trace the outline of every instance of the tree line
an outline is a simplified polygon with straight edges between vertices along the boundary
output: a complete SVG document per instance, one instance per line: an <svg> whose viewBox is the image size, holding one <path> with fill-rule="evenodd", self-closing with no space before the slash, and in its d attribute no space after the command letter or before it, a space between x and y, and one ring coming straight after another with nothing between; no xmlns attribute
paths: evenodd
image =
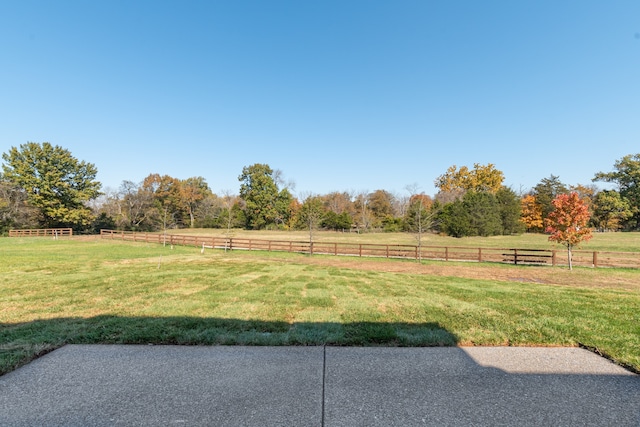
<svg viewBox="0 0 640 427"><path fill-rule="evenodd" d="M117 190L104 190L96 179L97 171L95 165L76 159L67 149L47 143L29 142L4 152L0 185L0 233L12 228L41 228L72 227L76 232L93 233L105 228L139 231L154 231L179 228L305 229L313 239L313 230L321 229L366 232L370 231L413 232L420 238L422 233L433 232L457 237L503 235L531 232L545 232L555 210L554 201L561 194L575 194L588 210L589 226L599 230L637 230L640 225L640 154L626 156L614 163L613 172L597 172L592 180L617 184L617 190L601 190L593 184L568 186L553 175L543 179L529 191L519 194L504 184L504 174L493 165L452 166L434 180L438 192L433 197L420 192L417 185L408 185L403 194L394 194L382 189L369 192L337 191L326 194L303 193L296 198L290 184L285 183L280 172L263 163L245 166L238 177L240 191L215 194L203 177L178 178L152 173L139 183L125 180Z"/></svg>

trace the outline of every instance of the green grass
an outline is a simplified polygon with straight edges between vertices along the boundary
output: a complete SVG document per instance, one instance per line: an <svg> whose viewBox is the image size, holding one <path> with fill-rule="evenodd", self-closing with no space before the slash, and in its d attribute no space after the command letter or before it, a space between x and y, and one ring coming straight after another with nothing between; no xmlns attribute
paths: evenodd
<svg viewBox="0 0 640 427"><path fill-rule="evenodd" d="M100 240L85 241L36 238L15 239L1 238L0 249L0 373L7 372L41 354L68 343L239 344L256 345L382 345L405 346L462 345L552 345L592 347L632 370L640 371L640 288L591 286L600 279L611 281L611 274L640 275L636 270L586 269L576 271L590 286L566 286L455 277L455 267L450 276L370 271L345 267L309 264L309 256L279 253L205 251L194 248ZM526 277L527 272L541 269L501 265L500 269L513 269L513 277ZM383 260L373 262L403 262Z"/></svg>

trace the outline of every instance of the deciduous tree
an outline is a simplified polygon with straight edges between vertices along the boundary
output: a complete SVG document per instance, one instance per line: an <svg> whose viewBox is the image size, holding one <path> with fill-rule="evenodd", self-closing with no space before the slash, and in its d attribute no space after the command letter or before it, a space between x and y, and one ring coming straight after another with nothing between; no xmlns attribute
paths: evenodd
<svg viewBox="0 0 640 427"><path fill-rule="evenodd" d="M192 177L180 182L179 194L182 203L189 217L189 224L190 228L193 228L195 223L195 213L200 202L212 194L211 190L203 177Z"/></svg>
<svg viewBox="0 0 640 427"><path fill-rule="evenodd" d="M158 212L158 217L164 231L168 228L177 227L183 223L184 206L181 195L181 183L179 179L166 175L160 175L156 173L150 175L145 178L142 184L141 191L151 193Z"/></svg>
<svg viewBox="0 0 640 427"><path fill-rule="evenodd" d="M90 224L93 218L92 210L85 203L99 196L101 184L96 180L97 170L95 165L78 160L67 150L59 146L54 146L48 142L40 143L29 142L18 147L13 147L1 156L6 163L2 165L5 180L17 186L25 191L28 202L39 210L39 221L41 226L46 227L70 226L77 228L81 228Z"/></svg>
<svg viewBox="0 0 640 427"><path fill-rule="evenodd" d="M404 222L405 230L415 233L418 249L418 261L421 261L421 255L422 237L425 232L432 228L437 212L432 210L433 202L430 197L423 193L416 193L415 187L409 187L408 189L413 193L410 197L409 202L409 206L406 212L405 211Z"/></svg>
<svg viewBox="0 0 640 427"><path fill-rule="evenodd" d="M578 245L582 242L588 241L592 236L591 229L587 227L590 218L588 206L584 200L583 201L575 191L569 194L559 194L552 202L554 209L549 215L546 221L546 231L550 233L549 240L564 245L567 249L568 260L569 268L572 269L572 248Z"/></svg>
<svg viewBox="0 0 640 427"><path fill-rule="evenodd" d="M354 207L356 211L355 222L359 230L361 229L364 231L368 230L371 225L372 221L372 215L369 206L368 191L360 191L356 196L354 202Z"/></svg>
<svg viewBox="0 0 640 427"><path fill-rule="evenodd" d="M626 222L626 229L640 229L640 153L633 155L627 155L615 162L613 172L600 172L596 174L593 180L597 181L612 182L617 184L620 195L628 201L633 214Z"/></svg>
<svg viewBox="0 0 640 427"><path fill-rule="evenodd" d="M154 200L152 192L143 190L142 185L126 180L122 182L119 189L117 202L119 215L116 218L116 224L121 228L128 230L139 231L154 230L159 223L157 210L154 207Z"/></svg>
<svg viewBox="0 0 640 427"><path fill-rule="evenodd" d="M332 192L328 194L323 196L322 196L325 206L328 210L333 212L338 215L339 215L345 212L352 216L355 212L352 200L352 196L347 192Z"/></svg>
<svg viewBox="0 0 640 427"><path fill-rule="evenodd" d="M245 204L245 209L246 227L249 229L263 229L270 225L283 225L287 223L289 206L293 197L287 188L279 190L273 176L274 171L266 164L256 164L243 168L242 174L238 178L241 184L239 193Z"/></svg>
<svg viewBox="0 0 640 427"><path fill-rule="evenodd" d="M325 210L322 198L316 195L310 194L305 197L305 198L297 213L299 222L305 226L309 233L309 240L311 247L311 252L313 252L313 239L314 231L318 228L325 213Z"/></svg>
<svg viewBox="0 0 640 427"><path fill-rule="evenodd" d="M592 220L595 225L600 231L617 230L623 226L624 221L631 217L633 213L627 199L621 197L618 191L612 190L604 190L597 193L594 198L592 207L593 211Z"/></svg>
<svg viewBox="0 0 640 427"><path fill-rule="evenodd" d="M0 235L13 228L36 228L38 223L37 220L38 213L37 209L28 203L26 192L16 185L9 182L4 182L0 177Z"/></svg>
<svg viewBox="0 0 640 427"><path fill-rule="evenodd" d="M495 168L495 165L491 164L483 165L475 163L474 168L470 170L467 166L463 166L458 169L456 165L450 166L445 174L439 176L435 181L435 186L442 192L464 192L468 191L496 193L502 186L504 180L504 176L503 172Z"/></svg>
<svg viewBox="0 0 640 427"><path fill-rule="evenodd" d="M394 205L393 195L385 190L377 190L368 195L368 201L367 205L373 219L373 227L380 227L384 220L394 216L393 203Z"/></svg>
<svg viewBox="0 0 640 427"><path fill-rule="evenodd" d="M530 194L524 196L521 200L521 219L527 231L534 232L541 232L544 228L544 223L542 215L542 207L538 204L535 196Z"/></svg>
<svg viewBox="0 0 640 427"><path fill-rule="evenodd" d="M236 196L232 194L231 190L223 190L222 194L223 196L222 198L226 220L224 223L226 230L227 237L230 237L232 227L234 226L234 221L233 208L238 205L238 201Z"/></svg>

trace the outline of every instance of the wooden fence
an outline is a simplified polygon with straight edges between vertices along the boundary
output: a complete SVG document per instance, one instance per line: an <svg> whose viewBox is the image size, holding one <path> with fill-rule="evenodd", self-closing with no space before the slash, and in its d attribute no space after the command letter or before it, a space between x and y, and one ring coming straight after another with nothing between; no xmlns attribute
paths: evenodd
<svg viewBox="0 0 640 427"><path fill-rule="evenodd" d="M309 254L319 254L339 256L378 257L402 259L509 263L519 265L535 265L568 266L565 250L488 248L425 246L419 247L415 245L315 242L252 239L242 238L144 233L107 230L101 230L101 238L172 245L187 245L202 248L237 250L282 251ZM573 265L588 267L615 267L640 268L640 253L633 252L584 251L577 250L573 252Z"/></svg>
<svg viewBox="0 0 640 427"><path fill-rule="evenodd" d="M9 230L9 237L41 237L45 236L60 237L64 236L68 237L73 235L73 230L70 228L53 228L49 229L23 229Z"/></svg>

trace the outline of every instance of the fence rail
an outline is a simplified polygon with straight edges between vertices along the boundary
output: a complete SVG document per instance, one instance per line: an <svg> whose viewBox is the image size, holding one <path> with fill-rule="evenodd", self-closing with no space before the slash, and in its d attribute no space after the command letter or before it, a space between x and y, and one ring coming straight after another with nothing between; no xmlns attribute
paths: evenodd
<svg viewBox="0 0 640 427"><path fill-rule="evenodd" d="M71 236L73 235L73 230L70 228L51 228L49 229L21 229L9 230L9 237L35 237L50 236L54 237Z"/></svg>
<svg viewBox="0 0 640 427"><path fill-rule="evenodd" d="M146 233L109 230L101 230L101 238L128 241L191 246L215 249L273 251L309 254L319 254L340 256L375 257L401 259L509 263L519 265L537 265L564 266L568 265L566 251L551 249L485 248L446 246L424 246L393 244L347 243L271 240L204 236ZM634 252L592 251L574 250L572 260L574 266L640 268L640 253Z"/></svg>

